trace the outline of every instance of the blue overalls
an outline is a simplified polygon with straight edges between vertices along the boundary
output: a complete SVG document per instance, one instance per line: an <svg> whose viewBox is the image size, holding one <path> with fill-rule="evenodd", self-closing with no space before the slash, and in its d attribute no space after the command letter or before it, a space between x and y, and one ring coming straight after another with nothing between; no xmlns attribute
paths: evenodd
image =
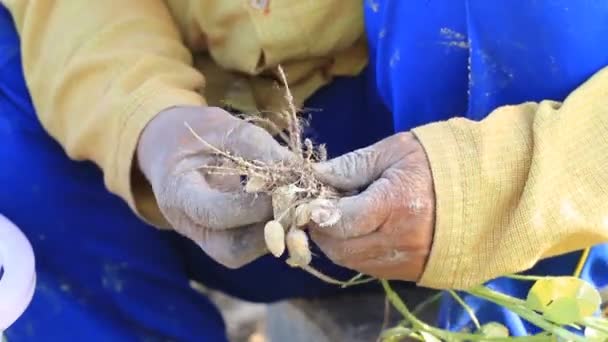
<svg viewBox="0 0 608 342"><path fill-rule="evenodd" d="M371 68L375 69L378 92L393 115L395 131L404 131L419 125L461 115L474 120L482 119L498 106L545 99L562 100L579 85L601 68L608 65L608 2L597 0L519 0L497 1L475 0L365 0L365 10L367 34L370 47ZM518 335L536 331L509 312L473 298L466 298L483 322L498 321L508 324L512 334ZM608 245L594 247L582 273L583 278L601 287L608 285ZM473 327L467 315L449 296L445 296L440 314L441 327L457 330ZM528 273L572 275L581 253L578 252L541 262ZM513 295L524 297L530 284L506 279L500 279L490 282L489 286Z"/></svg>
<svg viewBox="0 0 608 342"><path fill-rule="evenodd" d="M193 244L174 233L158 231L140 222L120 199L105 190L100 172L91 163L69 161L58 145L44 132L37 120L22 77L18 40L8 13L0 7L0 205L0 211L18 225L32 242L37 258L38 284L32 304L21 318L7 333L9 341L65 340L106 341L172 340L185 341L225 341L224 328L220 315L208 300L189 287L189 278L251 301L272 301L290 297L312 297L332 294L339 290L268 256L238 270L228 270L209 259ZM608 21L608 6L604 2L532 1L515 1L492 5L454 0L396 0L392 1L366 0L366 18L371 49L371 65L360 77L338 80L319 91L305 106L323 110L313 116L310 134L318 141L327 143L333 156L370 144L396 131L459 114L478 120L499 104L544 98L561 99L578 84L608 61L607 52L602 52L608 29L599 26ZM599 285L605 285L607 251L603 246L594 249L583 276ZM522 334L527 327L500 309L468 299L484 319L508 322L512 331ZM571 273L580 253L542 262L532 273ZM442 326L457 329L470 323L457 305L444 299L440 318ZM313 262L324 272L344 279L352 274L320 257ZM526 292L522 284L497 279L493 285L514 295ZM469 93L467 62L471 51L473 82ZM567 10L556 7L548 14L543 11L559 5L572 7ZM562 51L569 46L573 52Z"/></svg>

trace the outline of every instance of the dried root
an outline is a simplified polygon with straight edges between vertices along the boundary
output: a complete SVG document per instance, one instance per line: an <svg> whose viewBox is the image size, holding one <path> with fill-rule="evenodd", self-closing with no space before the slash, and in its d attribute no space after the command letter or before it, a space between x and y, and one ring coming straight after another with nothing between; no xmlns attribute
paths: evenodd
<svg viewBox="0 0 608 342"><path fill-rule="evenodd" d="M340 219L340 214L333 204L333 200L343 195L337 190L322 183L314 176L313 167L314 163L327 160L327 151L324 145L315 146L311 140L302 138L302 122L298 117L298 113L293 101L293 97L289 89L285 73L279 65L278 72L285 89L285 98L288 104L288 110L284 114L288 123L287 132L280 131L277 126L268 120L254 116L244 116L243 119L271 129L273 134L282 140L297 157L295 161L275 163L266 163L254 160L247 160L216 148L208 143L199 136L186 124L191 133L209 149L227 162L228 166L204 166L201 170L209 174L236 175L245 177L244 190L249 193L264 194L271 195L274 218L265 225L264 232L265 242L270 253L276 257L282 256L286 248L289 253L287 263L294 267L299 267L327 282L348 286L367 281L370 279L343 282L324 275L309 265L312 259L308 238L305 229L311 220L323 227L330 227ZM311 206L319 209L311 213Z"/></svg>

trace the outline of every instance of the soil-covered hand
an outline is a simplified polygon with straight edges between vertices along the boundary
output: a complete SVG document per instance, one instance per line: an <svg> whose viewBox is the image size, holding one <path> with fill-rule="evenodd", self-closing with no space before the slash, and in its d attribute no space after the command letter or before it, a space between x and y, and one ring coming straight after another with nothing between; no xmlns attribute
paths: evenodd
<svg viewBox="0 0 608 342"><path fill-rule="evenodd" d="M361 191L357 195L340 199L336 204L342 215L337 224L327 227L314 226L311 231L313 239L325 254L336 263L341 265L378 278L416 281L420 278L430 251L434 228L434 210L435 202L433 185L430 167L422 146L411 133L400 133L385 139L369 147L349 153L338 158L316 165L317 175L322 181L341 190L352 191ZM313 218L317 209L313 208ZM315 216L322 216L322 211Z"/></svg>
<svg viewBox="0 0 608 342"><path fill-rule="evenodd" d="M224 161L190 132L185 123L189 125L204 141L221 150L246 159L267 162L285 160L292 157L291 153L277 142L265 130L238 118L219 108L199 107L175 107L158 114L145 128L138 143L137 156L140 168L150 183L162 213L176 231L196 242L208 255L225 266L233 268L240 267L266 253L263 230L264 223L272 217L272 207L270 198L262 194L256 195L243 192L240 176L203 172L201 167L221 165Z"/></svg>

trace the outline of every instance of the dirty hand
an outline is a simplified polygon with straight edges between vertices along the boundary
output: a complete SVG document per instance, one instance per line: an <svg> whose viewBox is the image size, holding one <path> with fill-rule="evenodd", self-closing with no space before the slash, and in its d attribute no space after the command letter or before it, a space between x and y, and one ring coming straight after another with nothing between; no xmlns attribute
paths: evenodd
<svg viewBox="0 0 608 342"><path fill-rule="evenodd" d="M311 230L312 238L326 255L335 263L378 278L414 281L419 280L430 252L434 228L434 211L435 201L431 170L422 146L411 133L399 133L366 148L358 150L316 166L319 179L339 189L350 191L363 190L356 195L340 199L336 204L343 217L335 224L328 227L313 226ZM314 207L311 215L323 215L323 210L316 213Z"/></svg>
<svg viewBox="0 0 608 342"><path fill-rule="evenodd" d="M205 107L175 107L160 113L145 128L138 143L137 154L140 169L151 184L161 212L176 231L197 243L208 255L227 267L235 268L242 266L267 252L263 235L263 224L272 217L271 199L266 196L247 194L242 189L239 175L221 175L202 172L201 166L221 166L221 159L207 146L196 138L186 127L185 122L205 141L217 148L243 158L268 162L288 159L292 154L278 143L263 129L235 117L222 109Z"/></svg>

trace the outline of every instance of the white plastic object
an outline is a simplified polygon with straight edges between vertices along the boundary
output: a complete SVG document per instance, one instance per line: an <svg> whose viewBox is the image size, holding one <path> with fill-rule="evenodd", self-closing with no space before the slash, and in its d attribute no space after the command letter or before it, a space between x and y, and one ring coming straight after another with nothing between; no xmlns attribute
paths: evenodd
<svg viewBox="0 0 608 342"><path fill-rule="evenodd" d="M0 281L0 335L21 316L31 301L34 291L36 282L35 263L34 254L31 245L23 233L10 221L0 213L0 266L4 270Z"/></svg>

